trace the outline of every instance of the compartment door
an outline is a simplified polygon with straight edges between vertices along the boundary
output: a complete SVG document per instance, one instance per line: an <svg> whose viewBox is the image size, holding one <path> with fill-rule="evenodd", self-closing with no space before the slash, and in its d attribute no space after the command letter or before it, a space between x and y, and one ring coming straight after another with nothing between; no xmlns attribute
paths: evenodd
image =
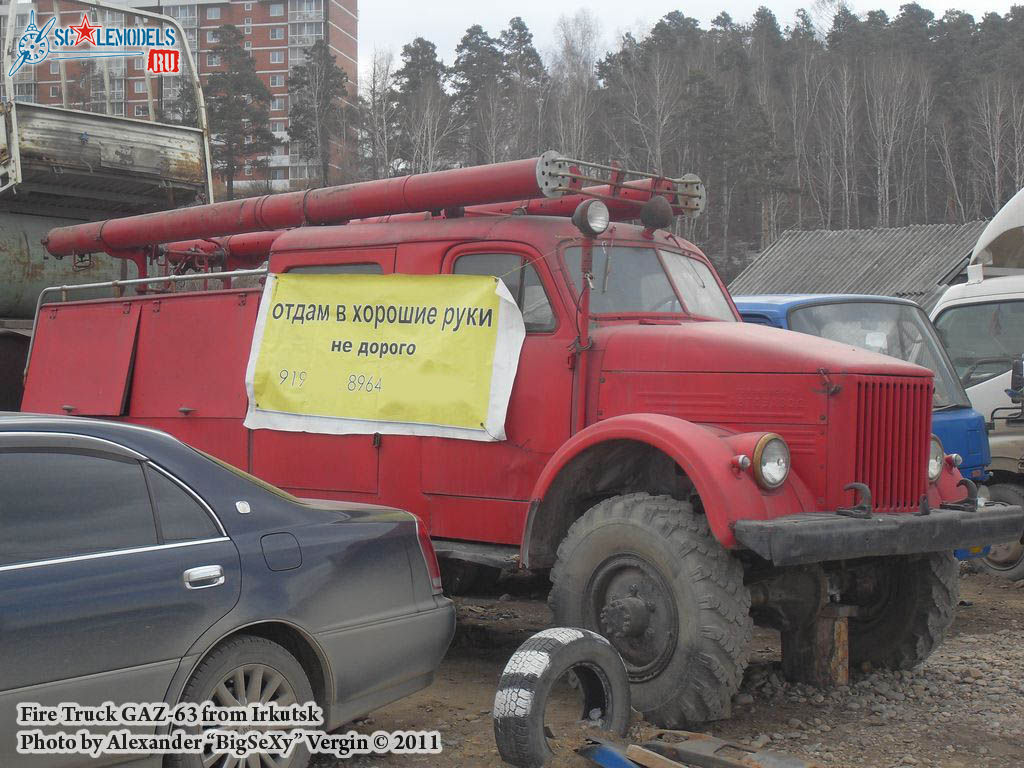
<svg viewBox="0 0 1024 768"><path fill-rule="evenodd" d="M23 411L30 412L112 417L123 415L134 355L141 305L136 301L44 306L39 315L22 406Z"/></svg>

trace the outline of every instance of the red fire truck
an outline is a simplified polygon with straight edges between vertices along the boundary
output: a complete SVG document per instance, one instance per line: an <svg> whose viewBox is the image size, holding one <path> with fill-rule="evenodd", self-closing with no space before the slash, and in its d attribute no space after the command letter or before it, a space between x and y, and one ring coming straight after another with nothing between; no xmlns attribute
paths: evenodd
<svg viewBox="0 0 1024 768"><path fill-rule="evenodd" d="M141 278L113 283L113 298L77 301L63 288L40 297L22 410L112 418L163 430L297 495L377 502L409 509L426 522L452 577L510 566L550 572L555 623L590 628L606 635L627 663L635 707L656 723L677 727L727 716L743 674L754 620L782 630L785 674L812 682L842 679L848 638L849 663L908 669L930 654L951 622L958 592L952 548L1020 538L1024 522L1021 508L983 503L931 432L932 374L924 368L814 337L741 323L727 291L702 252L670 231L674 215L699 212L704 191L694 176L674 181L546 154L537 159L256 198L54 229L44 243L54 257L102 251L137 263ZM342 436L245 428L245 371L261 294L257 278L271 272L500 275L521 309L526 330L502 441L366 434Z"/></svg>

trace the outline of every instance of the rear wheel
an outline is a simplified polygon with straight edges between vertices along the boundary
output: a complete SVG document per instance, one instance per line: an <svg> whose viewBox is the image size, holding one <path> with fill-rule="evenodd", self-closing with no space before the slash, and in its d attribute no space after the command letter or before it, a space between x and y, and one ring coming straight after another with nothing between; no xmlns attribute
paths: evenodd
<svg viewBox="0 0 1024 768"><path fill-rule="evenodd" d="M858 568L851 593L843 596L843 601L859 606L858 615L849 620L849 647L851 664L858 666L868 663L874 668L895 669L911 669L926 659L942 641L953 619L959 593L958 573L960 568L952 553L944 552L912 557L895 557L876 560Z"/></svg>
<svg viewBox="0 0 1024 768"><path fill-rule="evenodd" d="M657 725L675 729L729 716L731 697L739 687L748 656L752 628L749 593L744 585L742 565L725 551L712 535L706 521L689 503L668 497L639 493L608 498L590 509L573 524L559 548L552 574L553 587L549 598L557 625L590 629L606 637L624 659L631 686L632 706Z"/></svg>
<svg viewBox="0 0 1024 768"><path fill-rule="evenodd" d="M986 556L969 560L976 571L989 573L1010 580L1024 580L1024 537L1022 540L992 544L989 552ZM988 487L990 500L1024 507L1024 488L1015 484L999 483Z"/></svg>
<svg viewBox="0 0 1024 768"><path fill-rule="evenodd" d="M315 701L308 677L297 660L281 646L260 637L239 637L228 641L213 651L200 663L187 683L182 695L182 701L195 702L211 701L217 707L236 707L254 703L274 703L282 707ZM167 755L164 761L165 768L236 768L241 765L254 768L306 768L311 757L305 746L296 745L289 756L269 754L248 756L248 761L239 762L237 757L208 750L202 754ZM269 726L257 726L258 730L268 730Z"/></svg>

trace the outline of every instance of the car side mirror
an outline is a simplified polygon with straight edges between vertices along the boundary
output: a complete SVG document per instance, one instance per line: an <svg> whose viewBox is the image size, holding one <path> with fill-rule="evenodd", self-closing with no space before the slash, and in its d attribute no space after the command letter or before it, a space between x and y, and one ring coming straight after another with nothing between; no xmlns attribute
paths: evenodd
<svg viewBox="0 0 1024 768"><path fill-rule="evenodd" d="M1024 402L1024 359L1019 357L1013 360L1011 368L1010 388L1005 391L1009 396L1012 403L1019 404Z"/></svg>

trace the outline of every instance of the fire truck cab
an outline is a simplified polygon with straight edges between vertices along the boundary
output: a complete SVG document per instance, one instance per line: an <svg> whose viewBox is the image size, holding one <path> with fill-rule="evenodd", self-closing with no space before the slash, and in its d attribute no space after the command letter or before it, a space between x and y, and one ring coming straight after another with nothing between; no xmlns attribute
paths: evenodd
<svg viewBox="0 0 1024 768"><path fill-rule="evenodd" d="M330 435L246 429L244 377L260 295L260 287L222 287L217 271L201 276L217 286L209 291L145 294L79 302L42 301L22 409L110 417L161 429L300 496L365 500L409 509L426 522L440 554L468 570L506 565L550 572L555 623L601 631L621 654L630 673L634 706L652 721L672 728L725 717L743 676L754 620L781 629L786 675L813 683L835 678L849 629L849 663L903 669L919 663L940 642L957 602L957 568L950 549L1018 537L1024 526L1021 507L983 504L931 434L932 373L925 368L836 342L743 323L711 263L695 246L671 233L657 205L643 206L641 226L612 220L601 201L585 200L572 217L491 213L408 216L335 226L302 226L274 237L267 266L274 273L472 274L500 276L522 311L526 332L506 420L507 440L491 442L395 435ZM60 251L76 232L53 232L49 247ZM112 221L105 237L123 237Z"/></svg>

